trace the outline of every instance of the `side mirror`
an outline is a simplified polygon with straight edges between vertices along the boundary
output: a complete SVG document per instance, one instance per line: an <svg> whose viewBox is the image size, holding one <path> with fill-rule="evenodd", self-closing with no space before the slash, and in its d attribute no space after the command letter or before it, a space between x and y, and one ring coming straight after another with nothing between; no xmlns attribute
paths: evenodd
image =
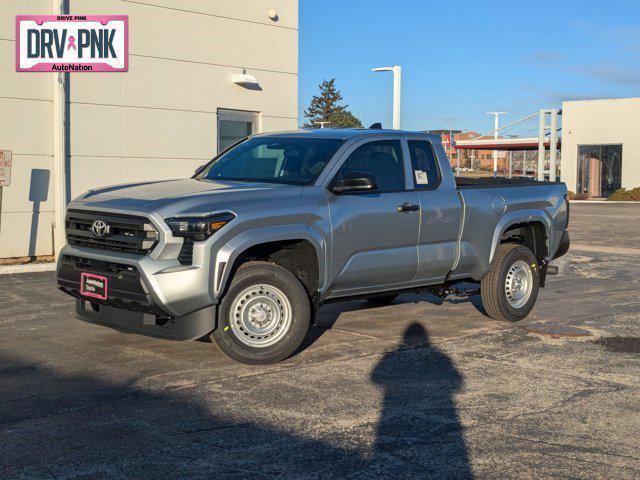
<svg viewBox="0 0 640 480"><path fill-rule="evenodd" d="M376 191L378 187L375 178L371 174L364 172L349 172L344 176L334 181L329 188L331 192L337 195L351 193Z"/></svg>

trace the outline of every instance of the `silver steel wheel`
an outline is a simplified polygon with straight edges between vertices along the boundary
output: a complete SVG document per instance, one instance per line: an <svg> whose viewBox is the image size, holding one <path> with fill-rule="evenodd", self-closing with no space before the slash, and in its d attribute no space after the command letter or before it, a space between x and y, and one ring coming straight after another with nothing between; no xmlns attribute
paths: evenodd
<svg viewBox="0 0 640 480"><path fill-rule="evenodd" d="M510 267L507 273L505 283L505 291L506 297L511 307L516 308L520 308L527 303L532 293L534 277L530 267L524 260L518 260Z"/></svg>
<svg viewBox="0 0 640 480"><path fill-rule="evenodd" d="M234 298L230 310L231 317L229 321L232 331L238 340L251 347L262 348L270 346L278 342L290 329L292 322L292 310L290 302L285 294L275 286L267 284L256 284L245 289Z"/></svg>

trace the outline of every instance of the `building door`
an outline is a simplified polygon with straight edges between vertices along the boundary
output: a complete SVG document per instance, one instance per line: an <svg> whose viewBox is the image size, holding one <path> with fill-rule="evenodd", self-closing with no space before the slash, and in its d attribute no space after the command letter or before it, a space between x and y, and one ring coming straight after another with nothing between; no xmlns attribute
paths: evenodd
<svg viewBox="0 0 640 480"><path fill-rule="evenodd" d="M218 135L217 140L217 149L218 153L222 151L239 140L245 137L258 132L258 114L255 112L242 111L234 110L218 109L217 114L218 119L217 124Z"/></svg>
<svg viewBox="0 0 640 480"><path fill-rule="evenodd" d="M577 193L585 193L592 197L607 197L617 190L621 188L622 152L622 145L587 145L589 146L578 146L578 184Z"/></svg>

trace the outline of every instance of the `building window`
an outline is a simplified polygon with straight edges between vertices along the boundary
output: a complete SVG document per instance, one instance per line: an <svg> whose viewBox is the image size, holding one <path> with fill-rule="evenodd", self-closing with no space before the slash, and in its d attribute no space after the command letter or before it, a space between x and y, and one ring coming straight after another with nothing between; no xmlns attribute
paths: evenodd
<svg viewBox="0 0 640 480"><path fill-rule="evenodd" d="M258 129L257 124L258 114L254 112L218 109L217 115L218 119L217 123L218 137L217 142L218 146L217 151L220 152L239 140L247 136L257 133Z"/></svg>
<svg viewBox="0 0 640 480"><path fill-rule="evenodd" d="M622 152L622 145L587 145L585 146L578 146L578 178L577 193L586 193L592 197L606 197L615 191L621 188Z"/></svg>

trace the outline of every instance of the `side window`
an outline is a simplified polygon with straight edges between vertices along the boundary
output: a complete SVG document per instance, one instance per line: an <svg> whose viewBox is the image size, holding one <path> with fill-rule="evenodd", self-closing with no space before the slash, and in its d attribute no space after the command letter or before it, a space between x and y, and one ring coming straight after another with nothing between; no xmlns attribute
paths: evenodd
<svg viewBox="0 0 640 480"><path fill-rule="evenodd" d="M370 174L375 178L379 192L390 191L399 191L405 189L405 183L403 163L401 145L399 140L388 140L386 141L378 141L366 143L353 151L341 166L335 178L338 179L351 172L362 172Z"/></svg>
<svg viewBox="0 0 640 480"><path fill-rule="evenodd" d="M438 184L440 179L437 161L431 142L419 140L410 140L408 143L413 171L415 188L420 189L424 189L435 188Z"/></svg>

